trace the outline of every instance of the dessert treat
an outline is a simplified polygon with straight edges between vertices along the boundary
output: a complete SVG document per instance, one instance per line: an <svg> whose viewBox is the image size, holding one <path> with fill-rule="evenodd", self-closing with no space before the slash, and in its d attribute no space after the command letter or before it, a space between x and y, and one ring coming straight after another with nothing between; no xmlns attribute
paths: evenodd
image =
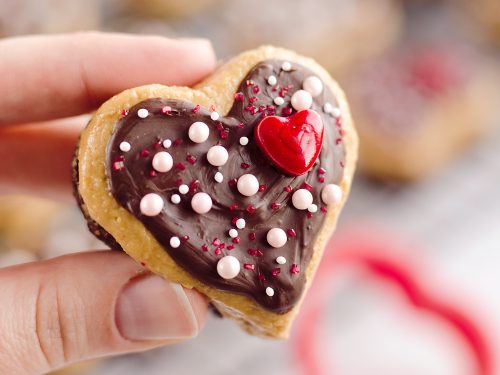
<svg viewBox="0 0 500 375"><path fill-rule="evenodd" d="M357 69L346 83L346 89L350 98L360 137L360 166L365 173L382 180L403 181L417 180L439 168L478 138L486 133L492 122L498 100L498 77L491 65L468 49L436 44L423 46L413 46L404 51L398 51Z"/></svg>
<svg viewBox="0 0 500 375"><path fill-rule="evenodd" d="M75 160L75 184L78 201L93 233L114 248L121 248L148 269L188 288L194 288L206 295L221 315L237 320L244 329L254 335L278 338L286 338L303 296L309 285L349 190L357 153L357 140L344 95L339 87L322 68L313 61L286 50L272 47L261 47L238 56L223 65L211 76L194 88L151 85L125 91L103 104L82 134Z"/></svg>

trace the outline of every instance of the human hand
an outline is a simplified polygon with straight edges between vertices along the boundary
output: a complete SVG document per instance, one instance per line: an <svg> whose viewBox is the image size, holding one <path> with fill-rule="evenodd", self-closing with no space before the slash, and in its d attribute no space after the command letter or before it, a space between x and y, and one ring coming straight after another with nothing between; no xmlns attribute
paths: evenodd
<svg viewBox="0 0 500 375"><path fill-rule="evenodd" d="M209 43L202 40L171 40L159 37L144 37L113 34L82 33L73 35L39 36L5 39L0 44L0 192L33 193L56 196L60 198L71 197L71 162L79 132L85 126L86 116L67 118L93 110L103 101L124 89L145 84L190 85L200 80L215 68L215 56ZM205 299L195 291L185 289L148 273L123 252L97 251L66 256L51 260L0 269L0 373L22 375L43 373L81 360L120 353L144 350L195 336L204 322L207 306Z"/></svg>

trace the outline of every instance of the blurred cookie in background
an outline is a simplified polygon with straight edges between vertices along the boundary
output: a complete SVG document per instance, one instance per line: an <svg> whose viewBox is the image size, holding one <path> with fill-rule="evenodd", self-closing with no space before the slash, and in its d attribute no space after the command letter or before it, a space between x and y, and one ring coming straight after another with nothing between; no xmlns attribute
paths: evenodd
<svg viewBox="0 0 500 375"><path fill-rule="evenodd" d="M49 33L61 33L92 29L98 28L100 24L100 10L101 0L72 1L62 0L39 0L35 1L25 0L2 0L0 8L0 37L9 36L30 34Z"/></svg>
<svg viewBox="0 0 500 375"><path fill-rule="evenodd" d="M474 21L476 28L485 33L488 38L500 46L500 0L462 0L457 4L461 5L462 15L461 13L464 22Z"/></svg>
<svg viewBox="0 0 500 375"><path fill-rule="evenodd" d="M413 181L424 177L441 167L474 141L488 133L492 125L500 98L498 72L489 60L480 56L468 48L447 43L408 45L379 59L363 65L351 73L345 85L360 138L360 169L369 175L378 179L392 181Z"/></svg>

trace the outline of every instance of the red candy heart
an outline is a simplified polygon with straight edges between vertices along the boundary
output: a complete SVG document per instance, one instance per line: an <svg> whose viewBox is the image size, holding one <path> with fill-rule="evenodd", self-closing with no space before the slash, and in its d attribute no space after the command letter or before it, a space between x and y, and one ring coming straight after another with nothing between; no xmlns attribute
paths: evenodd
<svg viewBox="0 0 500 375"><path fill-rule="evenodd" d="M312 110L302 110L293 115L288 117L270 116L263 118L259 124L255 127L254 133L256 142L259 147L275 166L287 174L294 176L298 176L303 174L310 170L318 157L322 147L324 131L323 121L318 113Z"/></svg>

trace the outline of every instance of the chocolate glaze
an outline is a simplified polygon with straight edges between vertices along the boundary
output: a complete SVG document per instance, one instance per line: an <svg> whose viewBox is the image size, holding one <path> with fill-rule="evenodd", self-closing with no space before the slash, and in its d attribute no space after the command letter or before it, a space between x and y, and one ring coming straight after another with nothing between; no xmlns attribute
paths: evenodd
<svg viewBox="0 0 500 375"><path fill-rule="evenodd" d="M257 64L241 83L233 106L227 116L216 121L211 120L209 110L189 102L159 98L146 100L136 105L117 123L107 150L107 170L112 197L143 223L173 259L193 276L212 287L245 295L253 299L265 309L278 313L288 312L299 300L305 284L305 270L312 256L314 240L325 219L325 213L320 210L313 214L295 209L291 202L291 194L306 182L311 185L314 202L320 208L324 207L320 197L322 187L328 183L338 183L342 180L345 152L340 121L323 111L323 105L328 102L335 107L338 101L325 83L323 93L316 97L311 108L322 116L325 128L323 147L317 162L309 172L299 177L290 177L275 169L257 147L253 139L253 130L263 116L274 113L289 115L291 95L302 86L303 79L315 73L304 67L293 63L291 72L281 70L282 61L270 60ZM174 144L167 150L174 159L174 168L168 172L150 176L152 159L155 153L166 150L160 143L169 138ZM229 181L246 173L252 173L266 189L251 197L243 197ZM153 218L142 215L139 206L141 198L152 191L164 196L165 205L163 212ZM243 269L235 279L228 280L221 278L216 271L217 261L225 255L233 255L239 259ZM271 248L266 241L267 230L274 227L294 230L297 237L290 237L286 245L278 249ZM213 208L205 215L195 214L190 205L191 196L197 191L204 191L212 197ZM229 152L229 160L223 167L213 167L206 160L207 149L216 144L222 144ZM210 128L209 140L196 145L188 138L188 128L195 121L204 121ZM179 179L188 186L194 181L199 181L199 188L181 196L181 203L176 205L170 202L171 194L178 194ZM229 229L236 227L231 222L236 216L246 219L246 228L238 229L240 243L234 244L228 234ZM168 244L172 235L181 238L181 246L174 249ZM273 99L282 92L285 103L274 110ZM119 146L123 140L133 145L129 152L121 152ZM278 85L274 87L266 83L270 74L278 77ZM214 238L225 244L218 256L215 252ZM137 111L145 107L150 113L146 119L138 118ZM224 181L218 184L213 177L218 170L224 175ZM248 146L241 146L238 141L243 135L250 139ZM287 259L286 265L278 265L275 260L280 255ZM269 286L275 290L274 297L269 297L264 291ZM123 169L116 170L113 164L123 158ZM248 249L258 249L262 255L256 256L249 254ZM244 269L243 264L255 264L255 270ZM188 154L197 159L193 165L187 161ZM271 209L272 202L281 204L280 209ZM298 266L299 273L290 272L293 264ZM250 214L246 209L251 204L256 211ZM326 169L326 175L318 174L319 167ZM272 276L273 269L280 269L278 276ZM183 170L175 165L180 162L185 166ZM253 241L249 236L252 232L257 236ZM242 168L242 163L248 163L248 169ZM319 182L319 176L324 176L325 182ZM166 105L172 110L165 114ZM293 192L284 191L289 185ZM150 152L146 157L143 150ZM235 248L228 250L230 244Z"/></svg>

